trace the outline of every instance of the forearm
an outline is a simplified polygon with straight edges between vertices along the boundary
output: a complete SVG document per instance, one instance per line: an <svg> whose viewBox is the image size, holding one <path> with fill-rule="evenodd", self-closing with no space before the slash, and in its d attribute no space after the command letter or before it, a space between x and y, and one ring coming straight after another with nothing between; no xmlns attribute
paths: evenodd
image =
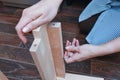
<svg viewBox="0 0 120 80"><path fill-rule="evenodd" d="M98 47L97 52L99 53L97 54L98 56L103 55L112 54L113 53L120 52L120 37L107 43L99 46Z"/></svg>

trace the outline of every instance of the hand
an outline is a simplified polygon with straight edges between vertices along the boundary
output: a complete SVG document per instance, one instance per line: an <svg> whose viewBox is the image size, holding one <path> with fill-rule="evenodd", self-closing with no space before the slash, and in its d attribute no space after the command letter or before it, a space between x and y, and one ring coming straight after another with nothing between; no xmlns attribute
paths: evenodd
<svg viewBox="0 0 120 80"><path fill-rule="evenodd" d="M49 22L56 16L59 5L60 4L55 4L53 0L53 2L49 2L52 0L43 0L34 5L30 7L23 10L22 16L16 27L16 30L19 37L25 44L27 41L26 36L25 38L24 33L30 32L32 30L36 28L41 25Z"/></svg>
<svg viewBox="0 0 120 80"><path fill-rule="evenodd" d="M97 55L98 46L93 45L89 44L85 44L80 46L79 43L79 41L78 40L74 38L72 42L72 43L69 41L66 42L66 49L65 53L64 58L66 62L66 63L70 63L78 61L82 61L90 58L96 57Z"/></svg>

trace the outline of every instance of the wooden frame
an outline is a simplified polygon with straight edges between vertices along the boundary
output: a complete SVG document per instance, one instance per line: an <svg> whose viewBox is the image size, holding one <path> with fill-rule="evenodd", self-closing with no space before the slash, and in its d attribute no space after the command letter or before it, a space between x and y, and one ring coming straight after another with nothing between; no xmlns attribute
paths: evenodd
<svg viewBox="0 0 120 80"><path fill-rule="evenodd" d="M0 80L8 80L8 79L2 72L1 70L0 72Z"/></svg>
<svg viewBox="0 0 120 80"><path fill-rule="evenodd" d="M65 73L65 67L63 57L63 49L62 36L61 27L61 23L57 22L58 23L52 23L44 25L38 28L33 31L34 38L35 38L33 43L30 49L31 54L36 65L41 77L42 77L42 80L81 80L79 79L84 80L105 80L102 78L98 78L87 76L79 75L75 74Z"/></svg>

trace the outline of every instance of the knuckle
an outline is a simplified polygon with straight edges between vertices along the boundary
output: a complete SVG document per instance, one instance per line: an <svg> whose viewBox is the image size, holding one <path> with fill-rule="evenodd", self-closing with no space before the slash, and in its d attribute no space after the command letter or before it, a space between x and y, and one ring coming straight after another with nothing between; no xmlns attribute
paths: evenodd
<svg viewBox="0 0 120 80"><path fill-rule="evenodd" d="M30 24L30 27L35 27L36 24L38 24L34 22Z"/></svg>
<svg viewBox="0 0 120 80"><path fill-rule="evenodd" d="M20 28L16 27L14 28L16 29L14 30L19 31Z"/></svg>
<svg viewBox="0 0 120 80"><path fill-rule="evenodd" d="M52 21L48 18L42 20L45 22L49 22Z"/></svg>
<svg viewBox="0 0 120 80"><path fill-rule="evenodd" d="M15 27L15 29L17 32L21 32L21 27Z"/></svg>
<svg viewBox="0 0 120 80"><path fill-rule="evenodd" d="M29 13L28 9L24 9L22 15L27 15Z"/></svg>

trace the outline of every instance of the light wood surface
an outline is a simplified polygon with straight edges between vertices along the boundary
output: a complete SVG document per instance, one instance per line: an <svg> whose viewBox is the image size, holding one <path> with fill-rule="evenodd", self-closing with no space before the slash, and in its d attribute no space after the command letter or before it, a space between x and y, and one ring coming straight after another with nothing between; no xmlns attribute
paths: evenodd
<svg viewBox="0 0 120 80"><path fill-rule="evenodd" d="M63 42L62 38L61 25L62 24L58 22L54 23L55 22L48 24L48 26L47 30L50 43L51 51L52 49L52 54L54 62L56 73L57 77L63 77L64 79L65 75L65 67L63 59L63 44L62 40Z"/></svg>
<svg viewBox="0 0 120 80"><path fill-rule="evenodd" d="M66 73L65 78L63 78L57 77L57 80L104 80L104 78L94 77L81 75L74 74Z"/></svg>
<svg viewBox="0 0 120 80"><path fill-rule="evenodd" d="M46 26L42 26L37 29L33 31L33 33L35 37L35 39L30 49L31 54L37 67L40 74L42 78L42 80L56 80L56 75L53 61L52 56L51 49L49 43L48 36L46 28Z"/></svg>
<svg viewBox="0 0 120 80"><path fill-rule="evenodd" d="M8 78L3 74L4 73L0 71L0 80L8 80Z"/></svg>
<svg viewBox="0 0 120 80"><path fill-rule="evenodd" d="M94 77L81 75L74 74L66 73L65 80L105 80L102 78Z"/></svg>

